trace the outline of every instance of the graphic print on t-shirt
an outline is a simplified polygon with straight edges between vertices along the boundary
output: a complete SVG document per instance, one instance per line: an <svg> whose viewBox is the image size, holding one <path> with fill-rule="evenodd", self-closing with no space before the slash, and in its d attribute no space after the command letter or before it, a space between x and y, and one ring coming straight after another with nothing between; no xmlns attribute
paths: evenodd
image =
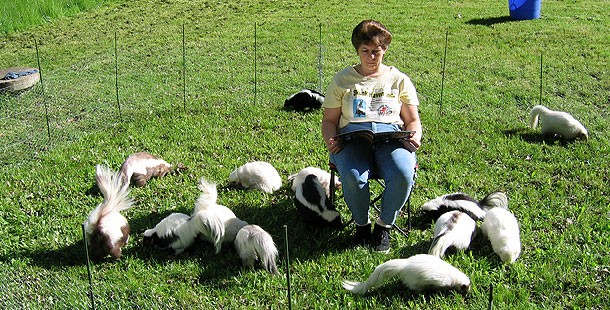
<svg viewBox="0 0 610 310"><path fill-rule="evenodd" d="M356 97L353 101L353 114L355 118L367 117L366 116L366 101L362 99Z"/></svg>

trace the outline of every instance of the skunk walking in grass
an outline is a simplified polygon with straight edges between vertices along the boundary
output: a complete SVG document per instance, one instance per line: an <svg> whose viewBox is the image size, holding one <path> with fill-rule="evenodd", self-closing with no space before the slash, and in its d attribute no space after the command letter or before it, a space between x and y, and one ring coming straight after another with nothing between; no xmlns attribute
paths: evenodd
<svg viewBox="0 0 610 310"><path fill-rule="evenodd" d="M189 222L191 216L181 213L172 213L157 224L154 228L146 230L144 233L144 242L153 244L161 248L171 248L174 250L174 254L179 254L191 245L199 232L187 227L191 225Z"/></svg>
<svg viewBox="0 0 610 310"><path fill-rule="evenodd" d="M458 192L456 193L448 194L437 197L423 204L422 209L436 219L445 213L454 210L460 211L469 215L473 220L480 220L484 218L486 213L481 207L478 201L464 193Z"/></svg>
<svg viewBox="0 0 610 310"><path fill-rule="evenodd" d="M588 139L588 134L587 130L582 123L581 123L568 113L564 112L551 110L541 105L536 105L531 109L529 116L529 124L532 129L535 129L540 122L541 128L541 133L546 136L552 136L557 135L564 139L577 139L575 138L586 140Z"/></svg>
<svg viewBox="0 0 610 310"><path fill-rule="evenodd" d="M284 108L286 109L300 111L308 111L320 108L324 101L325 97L320 93L314 90L308 89L304 89L287 98L284 103Z"/></svg>
<svg viewBox="0 0 610 310"><path fill-rule="evenodd" d="M342 285L347 290L353 293L360 294L364 294L369 290L381 286L384 282L397 276L407 288L416 292L429 289L449 289L456 290L464 295L470 290L470 279L462 272L448 263L435 256L424 254L418 254L405 259L393 259L381 264L376 267L374 271L365 282L343 281Z"/></svg>
<svg viewBox="0 0 610 310"><path fill-rule="evenodd" d="M122 247L128 242L130 231L130 227L126 218L120 212L128 209L133 205L133 201L129 196L129 187L124 182L121 174L112 170L105 166L97 165L95 178L98 187L103 196L104 200L89 214L88 219L84 222L86 239L90 255L94 259L101 259L108 255L116 259L120 258Z"/></svg>
<svg viewBox="0 0 610 310"><path fill-rule="evenodd" d="M494 251L501 259L504 263L514 263L519 256L521 251L520 235L518 222L514 215L509 211L503 208L495 207L488 212L481 226L482 233L487 236L491 243Z"/></svg>
<svg viewBox="0 0 610 310"><path fill-rule="evenodd" d="M229 175L229 181L242 187L250 189L257 189L267 193L272 193L277 190L282 186L282 180L276 169L269 163L260 161L246 163L235 170Z"/></svg>
<svg viewBox="0 0 610 310"><path fill-rule="evenodd" d="M144 186L151 177L162 177L172 170L172 166L161 158L158 158L147 152L140 152L131 155L125 160L120 169L120 171L126 184L133 182L136 186L140 187Z"/></svg>
<svg viewBox="0 0 610 310"><path fill-rule="evenodd" d="M244 266L252 268L257 260L261 262L265 270L273 274L277 273L276 259L278 255L278 251L274 242L270 234L257 225L246 225L239 230L236 236L234 243L235 247Z"/></svg>
<svg viewBox="0 0 610 310"><path fill-rule="evenodd" d="M214 245L216 254L220 251L223 243L233 242L234 241L238 231L248 223L239 219L228 207L217 204L217 188L215 183L209 182L202 177L198 186L202 193L196 201L192 216L189 221L193 230L199 232L204 239L210 242Z"/></svg>
<svg viewBox="0 0 610 310"><path fill-rule="evenodd" d="M450 211L440 216L435 223L434 234L434 238L430 248L428 254L442 258L448 248L453 247L459 250L464 250L468 248L476 233L476 222L469 216L465 213L458 211Z"/></svg>
<svg viewBox="0 0 610 310"><path fill-rule="evenodd" d="M303 169L296 174L291 175L288 179L293 181L292 188L295 193L294 202L297 209L305 222L315 226L325 226L329 225L333 227L341 227L342 223L339 213L330 202L329 197L330 177L329 173L318 168L312 167L308 167ZM337 181L335 186L340 186L340 182Z"/></svg>

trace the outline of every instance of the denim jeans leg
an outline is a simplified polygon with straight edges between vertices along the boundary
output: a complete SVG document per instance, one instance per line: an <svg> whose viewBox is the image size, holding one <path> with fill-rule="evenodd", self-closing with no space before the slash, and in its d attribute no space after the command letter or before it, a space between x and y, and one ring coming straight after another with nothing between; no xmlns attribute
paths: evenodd
<svg viewBox="0 0 610 310"><path fill-rule="evenodd" d="M354 142L355 143L347 143L339 153L335 154L331 154L331 160L335 165L339 173L345 202L350 210L357 225L365 225L370 221L368 216L370 196L369 185L368 180L372 167L374 167L373 156L370 148L366 144Z"/></svg>
<svg viewBox="0 0 610 310"><path fill-rule="evenodd" d="M386 187L382 198L380 219L386 224L390 225L394 223L398 214L406 202L413 185L416 162L416 157L415 153L404 149L399 142L382 143L376 147L375 154L378 175L383 178Z"/></svg>

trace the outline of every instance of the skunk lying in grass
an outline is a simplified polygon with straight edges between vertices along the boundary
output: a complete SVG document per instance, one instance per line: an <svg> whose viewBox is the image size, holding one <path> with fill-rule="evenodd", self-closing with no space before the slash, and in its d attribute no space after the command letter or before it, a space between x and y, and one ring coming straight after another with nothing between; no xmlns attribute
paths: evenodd
<svg viewBox="0 0 610 310"><path fill-rule="evenodd" d="M237 233L234 244L244 266L252 268L254 266L254 262L258 260L268 272L275 274L277 273L276 259L278 255L278 251L274 242L270 234L257 225L250 224L243 227Z"/></svg>
<svg viewBox="0 0 610 310"><path fill-rule="evenodd" d="M329 198L330 184L330 173L321 169L313 167L308 167L303 169L296 174L289 176L288 181L293 180L292 189L295 193L294 202L296 207L304 221L309 224L316 226L324 226L341 227L341 221L340 214L330 202ZM340 183L337 179L335 186L340 187Z"/></svg>
<svg viewBox="0 0 610 310"><path fill-rule="evenodd" d="M190 215L179 213L172 213L157 224L154 228L146 230L144 233L144 242L152 244L161 248L170 248L174 250L174 254L179 254L191 245L199 232L185 228L190 225L189 221L191 217Z"/></svg>
<svg viewBox="0 0 610 310"><path fill-rule="evenodd" d="M300 111L308 111L321 108L325 98L324 95L314 90L308 89L304 89L292 95L285 100L284 107L286 109Z"/></svg>
<svg viewBox="0 0 610 310"><path fill-rule="evenodd" d="M254 162L250 162L243 165L232 172L229 176L229 181L242 187L252 189L257 189L267 193L272 193L277 190L282 186L282 180L277 171L270 163L259 161Z"/></svg>
<svg viewBox="0 0 610 310"><path fill-rule="evenodd" d="M575 138L586 140L588 139L588 134L587 130L582 123L581 123L568 113L564 112L551 110L541 105L537 105L532 108L529 117L529 124L532 129L535 129L540 122L541 128L541 133L546 136L552 136L557 135L564 139L577 139Z"/></svg>
<svg viewBox="0 0 610 310"><path fill-rule="evenodd" d="M448 248L453 247L459 250L464 250L468 248L476 233L476 222L469 216L467 214L460 211L450 211L440 216L435 223L434 234L434 238L430 248L428 254L442 258Z"/></svg>
<svg viewBox="0 0 610 310"><path fill-rule="evenodd" d="M520 235L518 221L512 213L506 209L498 207L494 207L488 212L481 226L481 229L484 235L488 237L492 245L493 250L501 259L504 263L514 263L520 254L521 248Z"/></svg>
<svg viewBox="0 0 610 310"><path fill-rule="evenodd" d="M125 160L120 169L120 171L126 184L133 182L136 186L140 187L144 186L151 177L162 177L172 170L172 166L162 159L158 158L147 152L140 152L131 155Z"/></svg>
<svg viewBox="0 0 610 310"><path fill-rule="evenodd" d="M128 209L132 207L133 201L129 196L129 186L124 181L120 173L116 172L105 166L96 165L96 183L104 199L89 215L84 224L86 240L90 256L94 259L101 259L108 255L116 259L120 258L122 247L128 242L130 231L130 227L126 218L120 212Z"/></svg>
<svg viewBox="0 0 610 310"><path fill-rule="evenodd" d="M360 294L364 294L369 290L380 286L387 280L398 276L404 285L409 289L417 292L430 289L449 289L456 290L464 295L470 290L470 279L462 272L448 263L435 256L424 254L418 254L405 259L393 259L381 264L376 267L374 271L365 282L343 281L342 285L347 290L353 293Z"/></svg>

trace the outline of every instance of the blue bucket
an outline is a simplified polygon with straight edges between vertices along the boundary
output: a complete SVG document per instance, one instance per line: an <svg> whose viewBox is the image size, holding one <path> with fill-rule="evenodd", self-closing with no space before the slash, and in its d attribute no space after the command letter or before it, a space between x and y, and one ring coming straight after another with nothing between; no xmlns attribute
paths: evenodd
<svg viewBox="0 0 610 310"><path fill-rule="evenodd" d="M536 19L540 17L541 9L541 0L509 0L509 4L510 16L511 19L522 20Z"/></svg>

